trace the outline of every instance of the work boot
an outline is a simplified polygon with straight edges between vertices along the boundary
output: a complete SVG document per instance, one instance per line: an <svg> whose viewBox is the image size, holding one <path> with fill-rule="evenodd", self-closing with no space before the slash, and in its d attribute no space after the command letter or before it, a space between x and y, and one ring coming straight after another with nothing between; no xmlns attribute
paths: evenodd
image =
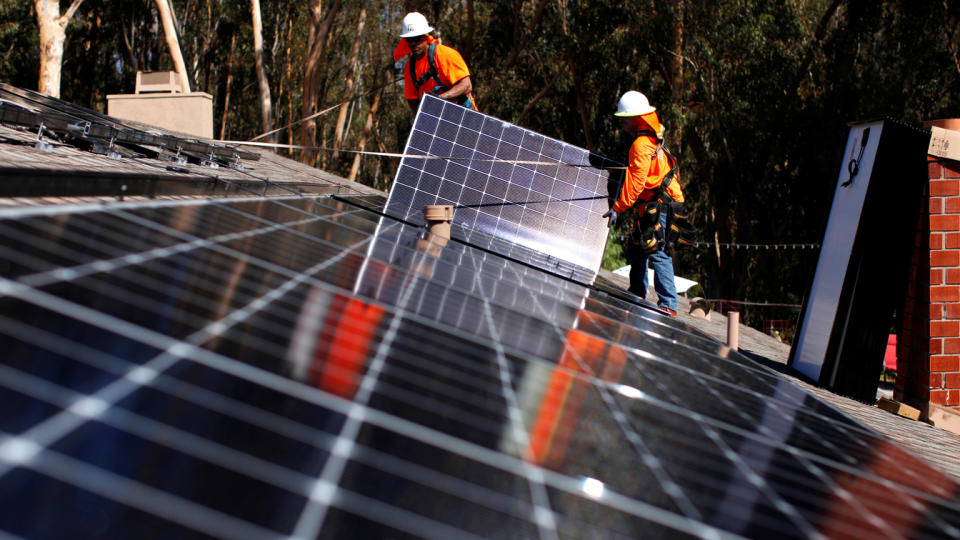
<svg viewBox="0 0 960 540"><path fill-rule="evenodd" d="M660 309L666 312L672 318L676 318L677 316L677 311L669 308L667 307L660 307Z"/></svg>

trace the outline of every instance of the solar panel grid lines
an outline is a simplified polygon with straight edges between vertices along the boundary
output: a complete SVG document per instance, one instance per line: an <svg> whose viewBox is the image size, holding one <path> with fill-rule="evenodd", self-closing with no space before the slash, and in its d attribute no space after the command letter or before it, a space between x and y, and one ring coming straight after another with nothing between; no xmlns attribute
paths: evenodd
<svg viewBox="0 0 960 540"><path fill-rule="evenodd" d="M813 531L811 526L785 503L774 494L770 492L769 487L764 488L767 493L767 497L777 501L778 508L785 511L804 533L810 535ZM682 491L671 482L667 476L660 479L664 484L664 489L669 492L673 492L682 496ZM744 467L741 461L736 458L736 454L721 444L726 454L730 456L736 462L738 467L745 470L747 474L752 474L749 470ZM650 463L651 469L656 470L662 469L653 457ZM719 441L714 430L708 428L707 432L715 439ZM623 415L614 410L613 418L622 418ZM649 452L641 452L645 455L652 456ZM713 392L714 396L718 396L717 392ZM685 504L689 508L689 501ZM642 445L642 440L637 442Z"/></svg>
<svg viewBox="0 0 960 540"><path fill-rule="evenodd" d="M590 280L595 276L606 237L606 220L599 216L607 210L607 199L612 196L609 168L618 165L613 161L494 118L444 102L431 96L422 101L388 200L386 212L401 219L422 222L419 212L426 204L449 204L457 207L454 222L545 254L550 254L586 270ZM452 159L417 159L410 154L445 157ZM528 162L553 163L557 165L533 165Z"/></svg>
<svg viewBox="0 0 960 540"><path fill-rule="evenodd" d="M48 219L44 224L0 229L46 239L62 236L78 248L57 263L0 284L0 347L30 354L31 361L0 360L0 402L31 404L40 416L9 415L1 422L0 462L14 467L0 478L0 492L27 485L22 501L41 488L89 496L121 525L134 515L163 530L221 532L237 526L249 534L292 534L305 508L322 510L324 518L301 530L324 538L375 531L397 535L490 536L507 530L526 536L575 536L589 533L734 537L776 530L787 537L811 532L879 533L870 519L909 524L924 516L917 537L954 531L960 510L951 500L956 484L916 480L940 477L909 456L900 454L876 435L714 342L643 309L621 318L622 301L454 239L436 257L416 249L419 229L329 198L253 202L212 201L199 205L105 207L74 220L66 208L60 214L20 213L13 220ZM181 476L230 479L229 499L148 473L90 453L104 456L148 454L180 463ZM84 412L77 428L48 445L22 436L53 417ZM216 335L191 346L188 332L126 315L139 306L168 321L190 321L189 330L216 329ZM101 270L72 280L62 269L91 263L82 244L85 235L97 254L113 256ZM31 529L13 513L0 512L0 529L27 536ZM124 380L134 390L118 400L103 399L103 389ZM240 495L278 491L252 512ZM56 254L55 245L41 242L29 256L41 262ZM161 235L124 238L121 223ZM96 291L103 299L90 306L73 290ZM162 370L150 363L167 350L175 363ZM188 251L178 247L199 239L209 243ZM150 514L149 503L170 500L162 510ZM44 457L32 467L20 461L30 454ZM323 479L322 469L332 463L340 472ZM104 478L98 496L84 488ZM127 486L138 495L130 502L120 495ZM46 275L42 288L22 282ZM212 461L222 446L227 459ZM0 252L0 263L18 254ZM380 368L369 371L380 350ZM328 261L328 271L310 270Z"/></svg>
<svg viewBox="0 0 960 540"><path fill-rule="evenodd" d="M521 417L517 396L514 390L514 384L507 363L505 352L500 342L496 324L493 319L489 303L484 301L484 315L491 331L496 352L498 373L503 389L503 395L506 400L510 421L510 442L516 446L514 453L522 456L530 446L530 439L527 434L529 429ZM540 537L545 538L557 538L556 518L553 514L545 488L545 480L539 468L531 466L525 459L525 470L535 504L533 518L540 529ZM480 295L485 296L481 287Z"/></svg>
<svg viewBox="0 0 960 540"><path fill-rule="evenodd" d="M506 264L510 261L518 262L540 272L545 271L570 281L573 287L581 287L588 284L594 279L595 271L584 268L547 254L536 251L528 247L499 239L477 230L463 227L454 222L451 226L452 238L462 242L470 246L492 254L496 257L490 260L498 261L502 264ZM372 204L365 202L359 202L357 197L333 197L382 214L383 205ZM403 219L395 216L389 216L399 220Z"/></svg>

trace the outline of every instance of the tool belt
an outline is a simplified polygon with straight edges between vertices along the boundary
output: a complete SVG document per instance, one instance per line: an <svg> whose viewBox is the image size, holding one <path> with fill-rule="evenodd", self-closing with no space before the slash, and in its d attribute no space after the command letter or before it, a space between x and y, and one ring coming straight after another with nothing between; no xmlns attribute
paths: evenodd
<svg viewBox="0 0 960 540"><path fill-rule="evenodd" d="M635 224L631 233L631 242L635 248L646 254L651 254L662 249L670 256L675 246L691 246L696 242L697 232L691 221L689 212L683 203L677 202L668 194L667 189L673 180L675 169L671 169L655 192L655 196L648 202L639 201L635 206L638 210ZM666 212L665 227L660 223L661 212Z"/></svg>

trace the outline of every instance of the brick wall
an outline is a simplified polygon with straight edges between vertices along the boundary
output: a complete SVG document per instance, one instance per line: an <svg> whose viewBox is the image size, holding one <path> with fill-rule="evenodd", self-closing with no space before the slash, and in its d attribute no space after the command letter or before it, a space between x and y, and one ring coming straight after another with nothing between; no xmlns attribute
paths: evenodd
<svg viewBox="0 0 960 540"><path fill-rule="evenodd" d="M898 373L895 385L895 398L926 411L929 403L960 409L960 162L931 158L928 165L928 191L916 236L907 295L898 322Z"/></svg>

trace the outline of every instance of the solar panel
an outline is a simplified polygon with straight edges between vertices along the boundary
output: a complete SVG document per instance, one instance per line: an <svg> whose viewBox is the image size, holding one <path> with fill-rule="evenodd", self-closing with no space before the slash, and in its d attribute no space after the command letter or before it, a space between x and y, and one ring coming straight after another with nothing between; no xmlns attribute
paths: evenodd
<svg viewBox="0 0 960 540"><path fill-rule="evenodd" d="M504 537L890 537L935 538L960 535L957 482L804 391L692 328L612 295L457 238L440 248L423 243L422 229L356 205L382 206L375 198L347 202L326 196L135 203L0 210L0 465L0 532L23 537Z"/></svg>
<svg viewBox="0 0 960 540"><path fill-rule="evenodd" d="M219 161L225 165L237 166L241 160L260 160L258 154L227 145L200 141L196 139L173 135L143 126L138 126L35 92L19 88L0 82L0 122L23 126L32 129L42 129L59 135L97 144L105 148L114 144L127 145L145 145L175 153L178 157L182 153L213 161Z"/></svg>
<svg viewBox="0 0 960 540"><path fill-rule="evenodd" d="M386 209L387 214L416 223L423 223L422 211L425 205L446 204L455 206L454 224L548 255L552 259L545 264L554 265L556 260L587 270L584 279L591 281L600 265L607 234L607 219L600 216L609 208L608 201L617 191L618 177L610 172L618 163L588 151L429 95L422 100L391 190ZM585 273L576 268L564 271L573 275Z"/></svg>

